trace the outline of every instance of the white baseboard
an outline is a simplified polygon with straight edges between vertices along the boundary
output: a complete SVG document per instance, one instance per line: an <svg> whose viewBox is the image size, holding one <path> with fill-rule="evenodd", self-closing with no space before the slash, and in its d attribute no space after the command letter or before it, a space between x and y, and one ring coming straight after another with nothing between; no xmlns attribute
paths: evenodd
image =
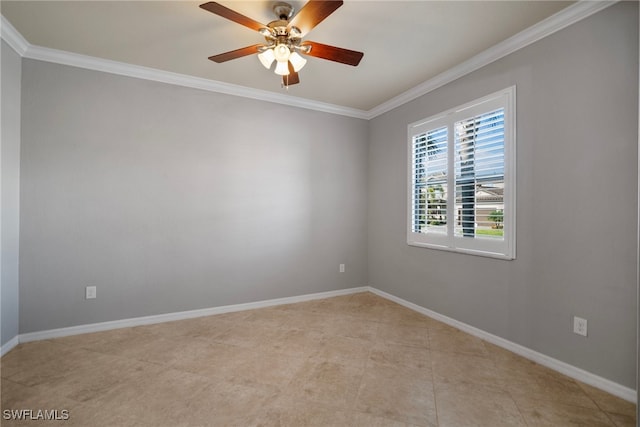
<svg viewBox="0 0 640 427"><path fill-rule="evenodd" d="M275 299L246 303L164 314L117 320L34 332L22 334L15 338L16 344L26 342L42 340L80 334L137 326L194 318L239 311L295 303L369 291L368 287L351 288ZM2 349L4 355L4 345Z"/></svg>
<svg viewBox="0 0 640 427"><path fill-rule="evenodd" d="M4 356L7 353L19 344L19 336L17 335L0 347L0 357Z"/></svg>
<svg viewBox="0 0 640 427"><path fill-rule="evenodd" d="M390 300L408 308L482 339L563 374L633 403L637 403L637 391L614 382L528 348L464 323L448 317L372 287L368 287L369 291L386 299Z"/></svg>

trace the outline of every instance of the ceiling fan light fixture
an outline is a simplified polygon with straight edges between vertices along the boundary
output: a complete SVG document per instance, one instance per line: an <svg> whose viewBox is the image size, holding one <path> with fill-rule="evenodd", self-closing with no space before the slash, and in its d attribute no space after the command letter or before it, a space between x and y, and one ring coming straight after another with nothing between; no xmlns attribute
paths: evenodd
<svg viewBox="0 0 640 427"><path fill-rule="evenodd" d="M266 50L258 54L258 58L264 67L268 69L272 66L271 65L276 58L273 49L266 49Z"/></svg>
<svg viewBox="0 0 640 427"><path fill-rule="evenodd" d="M268 29L270 28L265 27L260 29L259 32L261 34L265 37L271 39L273 38L272 30Z"/></svg>
<svg viewBox="0 0 640 427"><path fill-rule="evenodd" d="M296 52L294 50L294 52L290 54L289 59L292 65L295 72L299 71L304 67L307 62L308 61Z"/></svg>
<svg viewBox="0 0 640 427"><path fill-rule="evenodd" d="M304 45L297 46L296 49L308 55L312 48L312 45L306 44L302 44Z"/></svg>
<svg viewBox="0 0 640 427"><path fill-rule="evenodd" d="M301 30L299 28L295 26L291 26L289 29L289 37L296 38L301 38L302 36Z"/></svg>
<svg viewBox="0 0 640 427"><path fill-rule="evenodd" d="M278 61L276 66L275 71L276 74L284 76L285 75L289 75L288 62L289 61Z"/></svg>
<svg viewBox="0 0 640 427"><path fill-rule="evenodd" d="M290 50L286 44L278 43L273 50L274 51L275 59L279 62L284 62L286 63L289 59L290 54Z"/></svg>

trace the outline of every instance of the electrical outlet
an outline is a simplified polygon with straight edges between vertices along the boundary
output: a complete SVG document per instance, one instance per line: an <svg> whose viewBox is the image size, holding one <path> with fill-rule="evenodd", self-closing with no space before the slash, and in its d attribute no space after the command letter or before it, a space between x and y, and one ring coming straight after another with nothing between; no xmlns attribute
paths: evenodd
<svg viewBox="0 0 640 427"><path fill-rule="evenodd" d="M579 317L574 316L574 321L573 332L575 333L586 337L587 335L587 320Z"/></svg>
<svg viewBox="0 0 640 427"><path fill-rule="evenodd" d="M345 264L340 264L339 267L339 271L340 273L344 273L345 271Z"/></svg>
<svg viewBox="0 0 640 427"><path fill-rule="evenodd" d="M96 297L96 286L88 286L86 287L85 298L88 299L95 299Z"/></svg>

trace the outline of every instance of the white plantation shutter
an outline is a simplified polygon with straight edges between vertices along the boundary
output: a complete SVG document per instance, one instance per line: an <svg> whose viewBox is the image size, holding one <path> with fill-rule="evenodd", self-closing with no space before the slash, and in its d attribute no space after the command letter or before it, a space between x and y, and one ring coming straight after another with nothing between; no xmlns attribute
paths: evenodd
<svg viewBox="0 0 640 427"><path fill-rule="evenodd" d="M412 198L412 231L417 232L429 232L446 234L447 212L447 191L447 165L448 161L447 148L447 127L442 127L414 137L413 148L412 175L413 179Z"/></svg>
<svg viewBox="0 0 640 427"><path fill-rule="evenodd" d="M407 240L408 244L508 259L515 259L515 86L422 121L409 125L409 172Z"/></svg>
<svg viewBox="0 0 640 427"><path fill-rule="evenodd" d="M453 124L456 130L455 141L456 218L455 225L455 236L461 236L504 240L504 235L500 233L500 227L488 218L496 211L504 212L503 192L504 188L504 107L500 109L460 121ZM494 200L484 204L478 194L494 195ZM490 229L495 226L496 233L476 233L476 228L480 231Z"/></svg>

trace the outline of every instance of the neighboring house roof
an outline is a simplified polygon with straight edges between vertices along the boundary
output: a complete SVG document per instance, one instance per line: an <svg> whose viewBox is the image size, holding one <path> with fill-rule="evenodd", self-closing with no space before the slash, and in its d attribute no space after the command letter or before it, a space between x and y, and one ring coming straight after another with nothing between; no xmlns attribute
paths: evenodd
<svg viewBox="0 0 640 427"><path fill-rule="evenodd" d="M476 193L476 200L479 202L486 202L503 201L504 197L504 188L494 187L486 187L480 186Z"/></svg>

